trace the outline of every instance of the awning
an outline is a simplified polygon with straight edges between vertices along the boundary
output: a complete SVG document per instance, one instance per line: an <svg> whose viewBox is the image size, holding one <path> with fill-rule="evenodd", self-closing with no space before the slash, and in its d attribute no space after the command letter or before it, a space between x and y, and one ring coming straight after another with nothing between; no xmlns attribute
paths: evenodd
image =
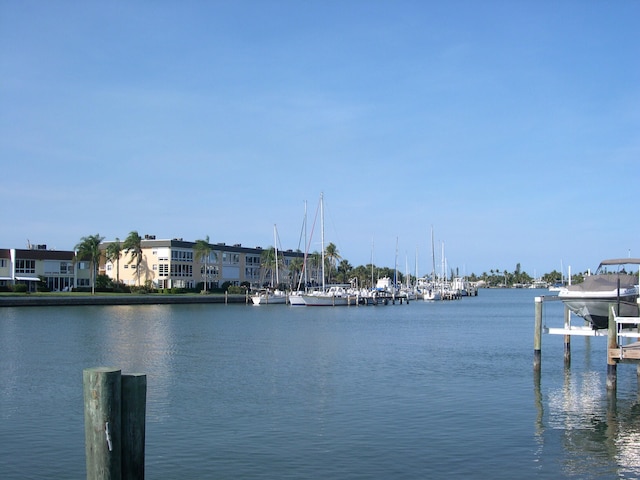
<svg viewBox="0 0 640 480"><path fill-rule="evenodd" d="M17 277L14 279L21 281L34 281L39 282L40 280L40 278L36 277Z"/></svg>
<svg viewBox="0 0 640 480"><path fill-rule="evenodd" d="M11 281L12 279L12 277L0 277L0 281Z"/></svg>

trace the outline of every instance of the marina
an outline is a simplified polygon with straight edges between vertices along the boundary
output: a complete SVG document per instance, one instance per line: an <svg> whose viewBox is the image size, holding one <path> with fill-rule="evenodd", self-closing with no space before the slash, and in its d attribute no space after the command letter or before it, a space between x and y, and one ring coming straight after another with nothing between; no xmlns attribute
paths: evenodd
<svg viewBox="0 0 640 480"><path fill-rule="evenodd" d="M527 289L484 289L477 298L448 302L413 301L400 307L331 308L259 307L247 304L122 305L20 308L0 307L0 467L3 479L46 478L81 478L85 476L82 370L113 365L128 374L139 372L147 377L146 474L149 478L299 478L495 478L637 478L640 474L638 406L638 379L634 368L618 371L616 409L612 411L606 389L606 341L583 336L573 340L571 369L563 368L563 335L545 335L545 375L535 375L531 367L531 330L534 300L546 292ZM543 319L549 324L564 315L562 302L545 302Z"/></svg>

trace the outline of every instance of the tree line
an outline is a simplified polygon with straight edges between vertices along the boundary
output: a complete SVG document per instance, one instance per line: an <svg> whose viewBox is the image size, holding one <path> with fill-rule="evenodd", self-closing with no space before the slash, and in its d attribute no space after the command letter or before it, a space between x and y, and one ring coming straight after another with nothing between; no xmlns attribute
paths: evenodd
<svg viewBox="0 0 640 480"><path fill-rule="evenodd" d="M381 267L371 264L353 267L348 260L342 257L336 245L330 241L325 248L324 255L325 282L351 283L363 288L372 288L379 278L387 277L395 280L397 284L415 284L416 278L412 275L407 276L395 268ZM263 285L277 286L284 289L297 289L298 285L305 286L305 278L321 278L323 253L316 251L308 255L306 265L308 271L305 277L305 264L302 257L293 258L286 267L283 256L278 257L273 246L262 251L260 263L262 272L265 277L261 281ZM488 287L511 287L528 285L537 280L550 284L561 281L563 274L555 270L535 279L525 272L518 263L514 271L496 268L478 275L472 273L466 277L470 282L479 282ZM120 285L119 266L122 257L127 258L127 263L136 265L135 269L140 287L140 264L142 260L142 238L137 231L131 231L123 242L118 238L108 244L104 252L106 259L116 265L116 274L115 285ZM103 250L99 249L104 237L96 234L82 237L75 247L76 258L90 261L91 272L91 291L95 294L96 285L102 286L106 283L115 283L109 277L98 279L97 271ZM194 257L200 260L203 266L202 271L206 281L201 282L202 290L207 291L209 283L209 266L208 261L212 248L208 237L194 241ZM577 273L572 276L572 283L579 283L583 281L585 273ZM277 269L288 272L287 277L281 280L274 277ZM445 280L460 276L458 271L451 270Z"/></svg>

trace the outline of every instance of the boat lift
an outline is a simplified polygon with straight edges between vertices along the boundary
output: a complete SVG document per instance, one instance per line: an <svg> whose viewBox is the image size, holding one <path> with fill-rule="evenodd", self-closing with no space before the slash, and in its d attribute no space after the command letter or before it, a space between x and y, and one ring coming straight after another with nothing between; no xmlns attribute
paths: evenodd
<svg viewBox="0 0 640 480"><path fill-rule="evenodd" d="M564 326L560 328L551 328L543 325L542 321L543 303L547 301L560 301L560 297L554 296L546 298L544 296L535 298L534 364L534 372L538 379L541 371L541 355L542 333L565 335L565 367L570 363L570 336L585 336L604 337L608 338L607 359L607 390L615 392L617 383L617 363L624 363L636 364L640 381L640 316L618 316L615 302L611 302L609 313L609 329L594 329L590 326L571 325L571 313L565 305L564 312ZM622 344L632 338L637 340L632 343ZM640 306L640 297L637 302Z"/></svg>

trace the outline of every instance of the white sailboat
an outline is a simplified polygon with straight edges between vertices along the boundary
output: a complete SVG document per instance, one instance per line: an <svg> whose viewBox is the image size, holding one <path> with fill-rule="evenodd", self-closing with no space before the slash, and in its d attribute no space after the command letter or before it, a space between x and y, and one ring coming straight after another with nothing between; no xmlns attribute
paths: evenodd
<svg viewBox="0 0 640 480"><path fill-rule="evenodd" d="M435 280L435 251L433 233L433 226L431 229L431 239L432 261L432 282L428 284L423 287L423 300L430 301L437 301L442 300L442 288L438 289Z"/></svg>
<svg viewBox="0 0 640 480"><path fill-rule="evenodd" d="M302 296L305 292L308 284L308 267L307 269L308 251L309 247L307 244L307 203L305 199L304 206L304 214L303 227L305 244L304 242L305 251L303 259L303 265L301 274L298 283L296 291L292 291L289 296L289 304L292 306L306 306ZM304 279L305 290L301 289L303 280Z"/></svg>
<svg viewBox="0 0 640 480"><path fill-rule="evenodd" d="M277 228L274 224L274 240L275 262L275 287L271 289L262 289L251 297L253 305L281 304L285 304L287 300L286 292L278 289L279 281L279 273L277 239Z"/></svg>
<svg viewBox="0 0 640 480"><path fill-rule="evenodd" d="M324 233L324 217L323 194L320 195L321 229L322 269L322 289L317 291L308 292L301 295L302 299L306 306L338 306L355 305L358 300L358 296L352 290L348 284L341 284L331 285L327 288L325 281L325 256Z"/></svg>

